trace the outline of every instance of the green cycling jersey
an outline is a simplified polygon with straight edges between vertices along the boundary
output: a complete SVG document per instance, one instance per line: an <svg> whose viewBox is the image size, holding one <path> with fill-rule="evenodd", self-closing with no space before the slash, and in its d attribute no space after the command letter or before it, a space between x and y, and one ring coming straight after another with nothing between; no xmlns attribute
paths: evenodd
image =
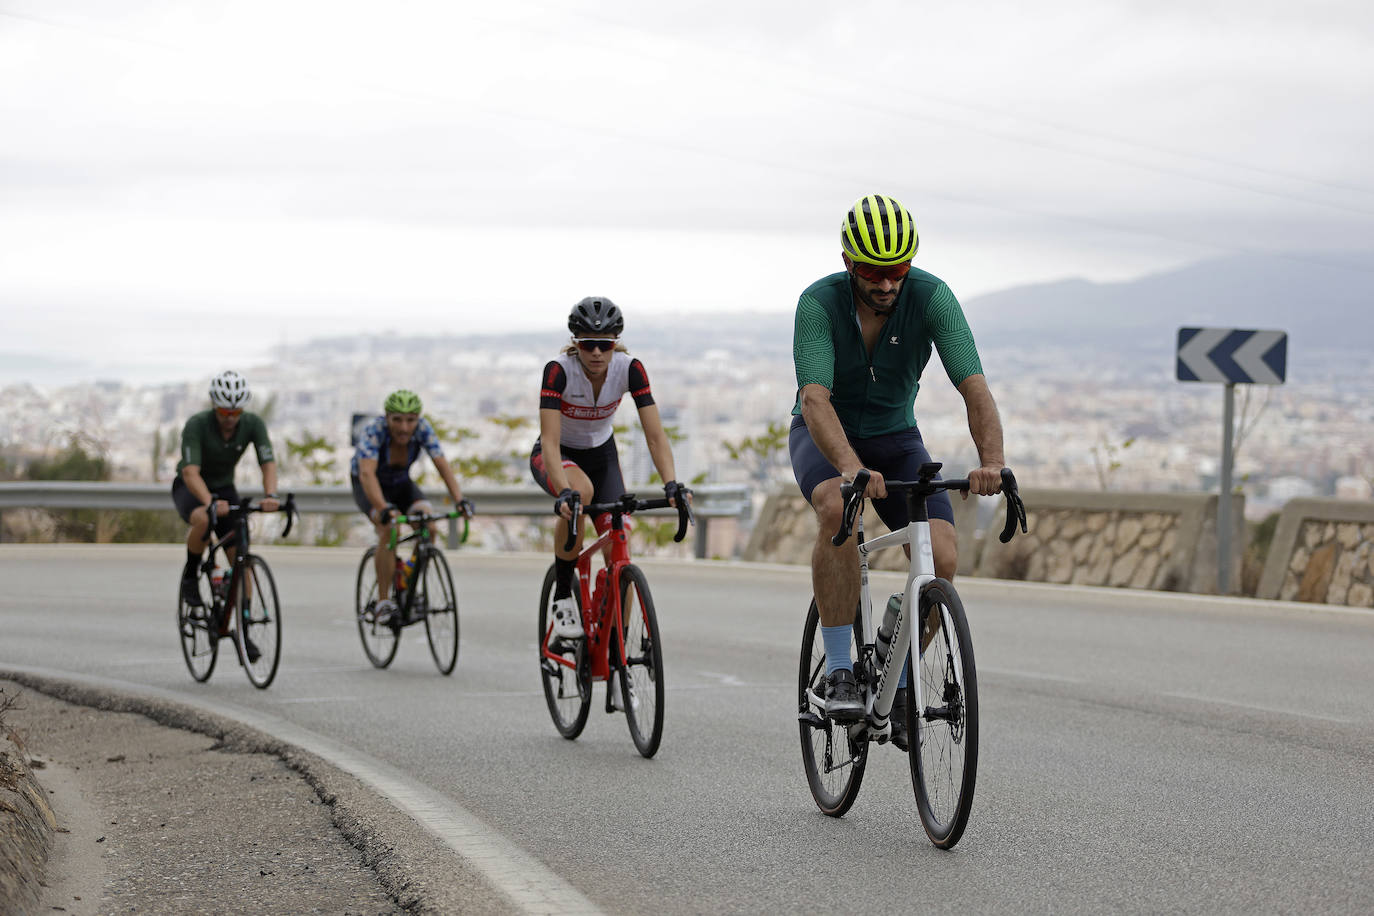
<svg viewBox="0 0 1374 916"><path fill-rule="evenodd" d="M983 372L973 337L957 299L944 282L929 273L913 268L904 280L893 311L884 324L872 354L868 352L861 333L849 275L844 271L820 279L803 292L797 305L794 334L794 356L798 393L793 415L801 414L800 391L807 384L818 384L830 390L832 405L847 435L862 439L916 427L914 403L919 387L919 381L934 346L955 388L969 377Z"/></svg>
<svg viewBox="0 0 1374 916"><path fill-rule="evenodd" d="M177 468L178 476L187 465L198 466L204 483L212 490L233 484L235 467L250 443L254 445L259 465L274 461L273 451L265 423L257 414L246 412L242 414L232 435L227 439L221 434L214 409L192 415L182 431L181 456Z"/></svg>

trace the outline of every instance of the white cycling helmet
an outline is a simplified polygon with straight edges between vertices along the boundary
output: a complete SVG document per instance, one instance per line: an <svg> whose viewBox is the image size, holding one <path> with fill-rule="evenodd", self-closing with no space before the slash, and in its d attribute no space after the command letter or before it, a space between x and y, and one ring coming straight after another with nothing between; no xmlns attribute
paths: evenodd
<svg viewBox="0 0 1374 916"><path fill-rule="evenodd" d="M232 370L227 370L214 378L211 382L209 390L210 399L215 407L226 408L242 408L250 401L251 394L246 380L238 373Z"/></svg>

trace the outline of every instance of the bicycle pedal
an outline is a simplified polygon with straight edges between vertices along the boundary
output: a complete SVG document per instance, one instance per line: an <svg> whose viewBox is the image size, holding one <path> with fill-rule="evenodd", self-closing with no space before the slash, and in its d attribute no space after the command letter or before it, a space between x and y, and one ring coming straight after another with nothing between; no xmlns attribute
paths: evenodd
<svg viewBox="0 0 1374 916"><path fill-rule="evenodd" d="M826 720L821 716L812 711L800 712L797 719L802 723L814 729L824 729L826 726Z"/></svg>

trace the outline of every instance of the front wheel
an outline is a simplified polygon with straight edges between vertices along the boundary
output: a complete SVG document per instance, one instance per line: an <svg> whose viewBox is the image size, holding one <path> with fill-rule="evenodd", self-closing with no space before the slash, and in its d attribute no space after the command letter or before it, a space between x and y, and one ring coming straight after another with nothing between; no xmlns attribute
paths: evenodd
<svg viewBox="0 0 1374 916"><path fill-rule="evenodd" d="M665 698L661 640L654 606L644 573L637 566L629 565L620 572L621 629L619 635L619 645L624 647L625 663L619 679L621 695L629 729L636 748L645 758L651 758L659 747L662 735Z"/></svg>
<svg viewBox="0 0 1374 916"><path fill-rule="evenodd" d="M365 551L358 570L355 594L355 612L359 633L366 656L374 667L385 668L394 660L398 645L398 632L396 627L390 624L377 624L375 610L378 594L375 560L377 546L371 546Z"/></svg>
<svg viewBox="0 0 1374 916"><path fill-rule="evenodd" d="M432 656L441 674L450 675L456 666L459 647L459 629L458 606L454 584L446 558L439 549L431 547L427 551L424 574L420 589L414 593L414 601L423 601L426 632Z"/></svg>
<svg viewBox="0 0 1374 916"><path fill-rule="evenodd" d="M218 644L218 633L214 626L212 609L207 606L191 606L180 597L179 589L177 620L181 646L186 664L194 680L201 682L207 681L213 672L217 660Z"/></svg>
<svg viewBox="0 0 1374 916"><path fill-rule="evenodd" d="M865 770L868 747L867 737L851 738L849 728L827 718L824 713L827 667L817 605L813 599L807 614L801 648L799 674L799 725L803 763L814 800L822 812L838 818L848 811L857 797ZM851 637L851 658L855 651ZM813 702L812 695L823 702Z"/></svg>
<svg viewBox="0 0 1374 916"><path fill-rule="evenodd" d="M541 595L538 619L538 639L541 680L551 717L560 734L571 741L579 736L585 726L590 709L592 689L590 663L585 647L587 639L566 640L553 636L551 623L555 569L551 566L546 575ZM574 600L578 600L577 589L574 589Z"/></svg>
<svg viewBox="0 0 1374 916"><path fill-rule="evenodd" d="M951 848L959 841L967 824L975 788L978 746L978 705L976 672L970 631L963 606L951 583L937 578L923 589L920 600L921 631L930 639L915 666L915 677L908 687L908 726L910 736L910 767L921 820L929 839L940 848Z"/></svg>
<svg viewBox="0 0 1374 916"><path fill-rule="evenodd" d="M235 640L249 680L257 688L264 689L272 683L278 670L281 644L281 615L275 582L265 561L259 556L249 555L242 569L248 581L239 583L235 632Z"/></svg>

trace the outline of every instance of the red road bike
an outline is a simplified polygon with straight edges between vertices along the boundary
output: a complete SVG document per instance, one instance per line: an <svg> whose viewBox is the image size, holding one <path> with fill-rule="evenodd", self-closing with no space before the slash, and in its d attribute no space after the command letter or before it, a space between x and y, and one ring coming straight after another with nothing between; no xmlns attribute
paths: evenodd
<svg viewBox="0 0 1374 916"><path fill-rule="evenodd" d="M550 566L543 585L538 616L541 678L550 713L558 732L570 741L580 735L586 723L591 705L593 682L607 681L605 712L624 710L631 736L639 753L648 759L657 752L662 737L664 702L662 647L657 618L644 572L631 562L625 517L635 512L669 507L668 498L641 500L630 492L614 502L587 505L584 512L594 515L611 514L610 528L580 553L576 561L577 587L574 591L586 636L572 640L553 636L552 611L555 568ZM682 542L688 525L694 523L686 489L677 504L678 529L673 540ZM582 519L580 502L574 501L566 550L571 550ZM609 545L608 565L597 571L592 589L591 558Z"/></svg>

